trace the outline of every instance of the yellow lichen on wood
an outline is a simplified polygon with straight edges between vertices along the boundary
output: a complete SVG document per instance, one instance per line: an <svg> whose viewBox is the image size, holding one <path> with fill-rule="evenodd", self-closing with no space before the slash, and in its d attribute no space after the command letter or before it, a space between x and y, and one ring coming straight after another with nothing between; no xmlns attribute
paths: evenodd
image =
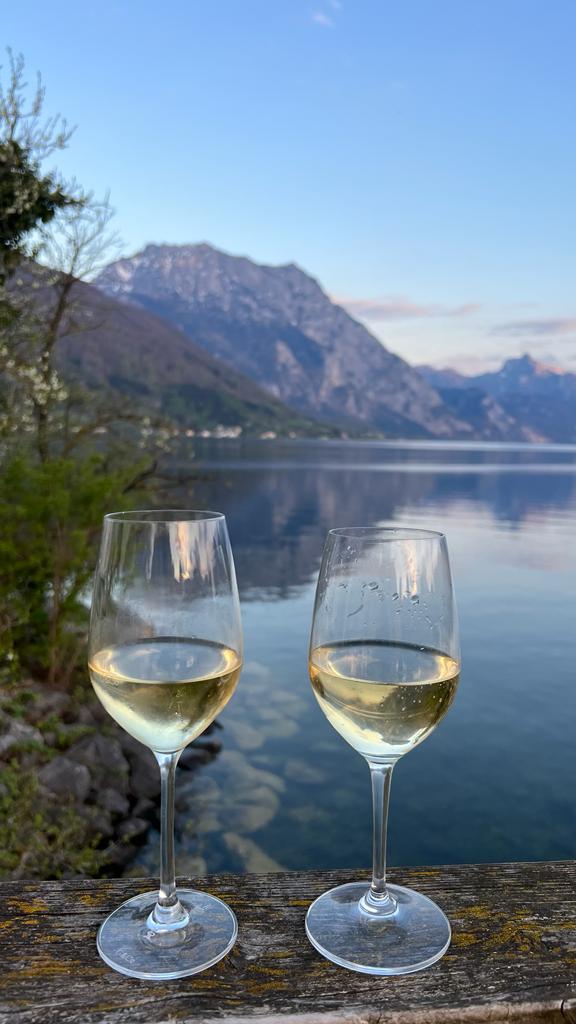
<svg viewBox="0 0 576 1024"><path fill-rule="evenodd" d="M479 905L471 905L473 906L466 907L463 913L479 920L484 920L493 917L493 910L485 906Z"/></svg>
<svg viewBox="0 0 576 1024"><path fill-rule="evenodd" d="M23 914L30 915L37 914L40 912L47 912L49 908L45 901L38 898L34 898L30 900L26 900L18 898L8 898L7 905L10 910L17 911Z"/></svg>
<svg viewBox="0 0 576 1024"><path fill-rule="evenodd" d="M90 893L81 893L78 897L78 902L82 903L82 904L91 908L99 908L106 899L107 897L107 893L105 890L98 893L98 895L94 895Z"/></svg>
<svg viewBox="0 0 576 1024"><path fill-rule="evenodd" d="M479 942L480 940L478 936L469 932L456 932L452 937L452 946L463 947L467 947Z"/></svg>
<svg viewBox="0 0 576 1024"><path fill-rule="evenodd" d="M102 968L89 968L77 961L60 961L48 956L42 956L34 959L31 963L16 970L5 972L3 976L5 980L11 980L16 982L25 978L33 979L44 976L67 974L82 970L83 975L92 974L102 974Z"/></svg>

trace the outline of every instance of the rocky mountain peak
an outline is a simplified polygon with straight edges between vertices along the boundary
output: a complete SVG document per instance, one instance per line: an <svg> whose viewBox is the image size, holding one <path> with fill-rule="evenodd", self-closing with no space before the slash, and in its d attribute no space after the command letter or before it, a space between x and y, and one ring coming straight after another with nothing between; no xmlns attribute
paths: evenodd
<svg viewBox="0 0 576 1024"><path fill-rule="evenodd" d="M149 246L134 256L111 264L98 278L95 284L108 294L141 305L183 330L192 340L247 375L297 410L342 424L408 436L469 436L470 428L452 418L436 391L405 362L388 351L367 329L331 301L318 282L294 263L272 266L223 252L206 243L197 245Z"/></svg>
<svg viewBox="0 0 576 1024"><path fill-rule="evenodd" d="M201 307L208 304L214 309L218 308L227 315L233 311L235 316L272 318L294 324L299 323L305 311L303 307L310 303L329 301L317 282L293 263L277 266L257 264L246 257L230 255L204 242L190 245L149 245L133 256L113 263L98 278L97 285L111 296L130 296L135 301L175 297L190 306Z"/></svg>
<svg viewBox="0 0 576 1024"><path fill-rule="evenodd" d="M526 353L521 356L506 360L499 372L504 377L511 379L520 379L526 377L544 377L550 375L559 376L563 376L568 372L559 367L546 364L537 360L528 353Z"/></svg>
<svg viewBox="0 0 576 1024"><path fill-rule="evenodd" d="M538 362L528 354L508 360L499 371L470 377L449 370L421 367L419 372L391 352L362 325L329 299L319 283L293 262L274 267L219 250L206 242L189 245L148 245L139 253L110 265L95 282L104 292L147 310L176 327L194 343L299 412L347 429L399 437L477 438L530 441L576 439L576 375Z"/></svg>

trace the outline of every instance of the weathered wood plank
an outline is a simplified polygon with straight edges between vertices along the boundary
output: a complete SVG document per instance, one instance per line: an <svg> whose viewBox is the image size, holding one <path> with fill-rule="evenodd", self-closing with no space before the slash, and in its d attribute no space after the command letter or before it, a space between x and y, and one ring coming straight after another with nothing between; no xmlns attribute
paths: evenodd
<svg viewBox="0 0 576 1024"><path fill-rule="evenodd" d="M419 889L438 901L453 922L453 944L444 959L423 973L396 978L376 978L347 971L325 961L308 945L303 928L306 906L327 887L363 876L351 871L212 877L201 884L231 903L239 919L239 941L230 955L214 968L195 977L167 983L149 983L127 979L109 970L98 958L94 935L103 917L123 900L151 886L136 880L89 882L7 883L0 885L0 1024L158 1024L199 1022L224 1017L232 1024L256 1018L259 1024L329 1024L336 1021L350 1024L403 1024L551 1022L576 1024L576 862L463 866L392 871L393 880Z"/></svg>

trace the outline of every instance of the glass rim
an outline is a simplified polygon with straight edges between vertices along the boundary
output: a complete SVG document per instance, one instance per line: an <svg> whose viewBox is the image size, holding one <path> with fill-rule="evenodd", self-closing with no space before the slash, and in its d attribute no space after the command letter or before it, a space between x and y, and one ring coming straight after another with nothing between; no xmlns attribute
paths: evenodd
<svg viewBox="0 0 576 1024"><path fill-rule="evenodd" d="M431 540L438 541L446 538L443 532L425 529L408 527L360 526L350 526L333 528L328 531L328 536L356 539L368 538L377 539L386 542Z"/></svg>
<svg viewBox="0 0 576 1024"><path fill-rule="evenodd" d="M214 522L225 520L225 514L210 510L188 509L141 509L137 510L115 512L111 512L104 515L104 523L116 523L153 524L185 522Z"/></svg>

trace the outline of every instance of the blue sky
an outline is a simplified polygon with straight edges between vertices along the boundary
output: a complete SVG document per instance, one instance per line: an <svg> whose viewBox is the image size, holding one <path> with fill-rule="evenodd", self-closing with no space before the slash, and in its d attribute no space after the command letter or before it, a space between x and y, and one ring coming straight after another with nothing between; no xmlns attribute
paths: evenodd
<svg viewBox="0 0 576 1024"><path fill-rule="evenodd" d="M30 73L40 69L46 86L46 111L59 111L79 127L59 166L98 193L110 188L126 255L150 241L180 243L204 240L269 264L296 261L370 326L386 345L411 361L484 368L529 349L536 357L576 369L576 124L574 116L576 93L576 3L572 0L352 0L130 0L108 0L82 5L70 0L33 1L3 9L0 42L24 53Z"/></svg>

